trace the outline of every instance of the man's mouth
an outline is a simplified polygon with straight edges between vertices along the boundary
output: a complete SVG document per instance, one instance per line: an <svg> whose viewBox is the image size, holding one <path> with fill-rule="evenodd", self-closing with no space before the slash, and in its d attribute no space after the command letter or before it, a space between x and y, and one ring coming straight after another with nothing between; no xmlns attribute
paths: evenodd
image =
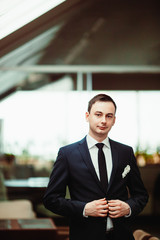
<svg viewBox="0 0 160 240"><path fill-rule="evenodd" d="M105 130L107 128L103 126L99 126L100 131L101 130Z"/></svg>

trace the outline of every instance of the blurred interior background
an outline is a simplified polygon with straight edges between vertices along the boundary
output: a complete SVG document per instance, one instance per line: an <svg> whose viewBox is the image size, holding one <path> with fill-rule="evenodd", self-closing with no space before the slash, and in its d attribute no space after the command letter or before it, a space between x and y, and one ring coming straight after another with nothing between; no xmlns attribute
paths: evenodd
<svg viewBox="0 0 160 240"><path fill-rule="evenodd" d="M115 140L132 146L134 150L142 177L150 197L148 205L137 219L134 229L141 228L159 237L160 203L160 115L159 107L160 95L160 0L142 0L138 1L118 0L37 0L33 1L29 0L1 0L0 19L0 197L2 206L6 201L19 200L29 200L34 212L34 217L51 217L58 226L67 224L67 220L45 210L42 204L42 199L59 147L81 139L88 132L88 125L85 120L85 115L89 99L99 93L107 93L114 99L118 106L116 123L109 136ZM4 214L0 214L2 219L12 218L11 214L6 216L7 206Z"/></svg>

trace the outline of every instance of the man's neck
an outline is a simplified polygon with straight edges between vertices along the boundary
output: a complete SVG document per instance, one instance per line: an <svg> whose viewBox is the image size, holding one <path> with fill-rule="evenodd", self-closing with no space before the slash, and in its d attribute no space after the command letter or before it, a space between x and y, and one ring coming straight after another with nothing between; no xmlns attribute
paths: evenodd
<svg viewBox="0 0 160 240"><path fill-rule="evenodd" d="M99 142L103 142L103 140L107 138L107 134L106 136L97 136L93 135L89 132L88 134L94 139L98 142L101 143Z"/></svg>

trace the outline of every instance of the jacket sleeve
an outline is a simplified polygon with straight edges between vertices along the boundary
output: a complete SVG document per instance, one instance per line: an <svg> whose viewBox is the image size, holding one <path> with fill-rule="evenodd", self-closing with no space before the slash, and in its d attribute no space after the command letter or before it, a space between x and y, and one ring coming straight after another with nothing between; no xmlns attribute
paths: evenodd
<svg viewBox="0 0 160 240"><path fill-rule="evenodd" d="M129 176L128 184L129 194L130 195L128 200L126 201L129 205L131 209L131 215L132 217L135 216L141 212L147 203L148 201L148 194L144 186L143 182L141 178L140 172L136 162L136 159L133 152L133 150L131 147L130 160L130 164L131 170Z"/></svg>
<svg viewBox="0 0 160 240"><path fill-rule="evenodd" d="M67 161L67 159L64 153L63 149L62 147L59 151L58 155L56 160L51 174L49 183L44 196L43 199L43 203L46 208L51 211L57 214L65 216L70 216L83 217L83 210L85 206L85 204L87 203L74 200L68 199L65 198L66 192L66 188L68 184L69 178L69 171Z"/></svg>

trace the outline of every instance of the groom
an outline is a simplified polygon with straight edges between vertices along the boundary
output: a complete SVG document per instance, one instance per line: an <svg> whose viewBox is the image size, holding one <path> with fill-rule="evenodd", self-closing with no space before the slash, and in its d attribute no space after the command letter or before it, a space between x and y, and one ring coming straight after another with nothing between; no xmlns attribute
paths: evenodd
<svg viewBox="0 0 160 240"><path fill-rule="evenodd" d="M86 115L86 119L89 124L89 132L87 136L80 141L61 148L58 154L43 201L46 208L55 213L69 217L70 233L70 240L132 240L134 239L130 226L131 222L137 214L142 211L148 200L148 195L142 181L133 152L131 147L114 141L108 138L108 134L115 122L116 106L115 102L110 96L103 94L98 94L89 101L88 108ZM69 188L71 199L65 199L66 189L67 185Z"/></svg>

